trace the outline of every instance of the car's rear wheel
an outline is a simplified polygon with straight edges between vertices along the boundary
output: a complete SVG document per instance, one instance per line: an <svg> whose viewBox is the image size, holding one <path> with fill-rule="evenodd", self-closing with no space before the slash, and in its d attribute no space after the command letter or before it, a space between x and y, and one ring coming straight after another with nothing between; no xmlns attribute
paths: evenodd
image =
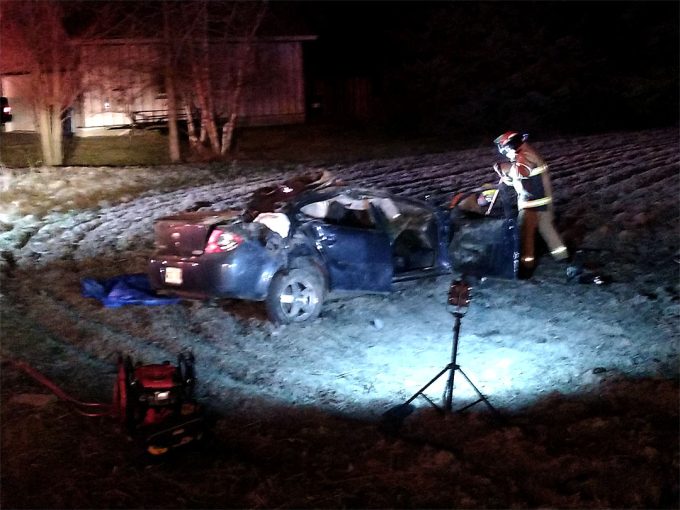
<svg viewBox="0 0 680 510"><path fill-rule="evenodd" d="M308 267L281 271L275 275L270 286L266 300L266 306L269 319L276 323L283 323L300 322L314 319L320 314L325 295L325 288L323 279L317 270Z"/></svg>

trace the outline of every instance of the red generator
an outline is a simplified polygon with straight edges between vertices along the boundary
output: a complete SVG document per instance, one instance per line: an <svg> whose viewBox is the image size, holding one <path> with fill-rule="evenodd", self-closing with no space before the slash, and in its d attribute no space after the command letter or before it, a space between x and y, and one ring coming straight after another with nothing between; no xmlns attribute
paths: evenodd
<svg viewBox="0 0 680 510"><path fill-rule="evenodd" d="M176 367L167 361L161 364L134 364L129 356L119 356L117 378L114 390L114 401L121 423L133 438L141 442L145 451L152 455L162 455L176 448L202 439L204 432L204 423L203 408L192 398L195 384L194 359L192 354L179 354Z"/></svg>

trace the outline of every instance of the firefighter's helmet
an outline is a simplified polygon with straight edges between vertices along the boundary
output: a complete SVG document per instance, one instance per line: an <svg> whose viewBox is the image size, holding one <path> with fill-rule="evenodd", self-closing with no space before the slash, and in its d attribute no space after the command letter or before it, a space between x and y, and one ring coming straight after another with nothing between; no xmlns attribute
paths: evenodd
<svg viewBox="0 0 680 510"><path fill-rule="evenodd" d="M528 134L521 134L517 132L512 131L508 131L497 137L494 141L497 147L499 152L503 154L509 150L517 150L528 138Z"/></svg>

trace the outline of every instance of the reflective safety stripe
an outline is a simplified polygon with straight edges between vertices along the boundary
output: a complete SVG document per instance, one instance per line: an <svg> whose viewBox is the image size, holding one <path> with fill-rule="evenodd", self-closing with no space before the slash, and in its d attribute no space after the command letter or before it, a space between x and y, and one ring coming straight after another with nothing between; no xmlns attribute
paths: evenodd
<svg viewBox="0 0 680 510"><path fill-rule="evenodd" d="M531 208L543 206L548 204L552 202L552 197L546 197L540 199L525 201L518 201L518 206L521 208Z"/></svg>
<svg viewBox="0 0 680 510"><path fill-rule="evenodd" d="M514 162L511 171L511 177L515 178L512 173L516 174L516 178L525 179L531 177L531 168L526 164L518 162Z"/></svg>
<svg viewBox="0 0 680 510"><path fill-rule="evenodd" d="M551 251L551 255L559 255L566 252L567 250L567 248L565 246L561 246Z"/></svg>
<svg viewBox="0 0 680 510"><path fill-rule="evenodd" d="M533 176L538 175L546 171L547 169L547 165L542 165L535 168L530 171L530 176Z"/></svg>
<svg viewBox="0 0 680 510"><path fill-rule="evenodd" d="M522 261L525 262L530 262L534 261L534 257L530 257L529 256L525 257L522 257Z"/></svg>

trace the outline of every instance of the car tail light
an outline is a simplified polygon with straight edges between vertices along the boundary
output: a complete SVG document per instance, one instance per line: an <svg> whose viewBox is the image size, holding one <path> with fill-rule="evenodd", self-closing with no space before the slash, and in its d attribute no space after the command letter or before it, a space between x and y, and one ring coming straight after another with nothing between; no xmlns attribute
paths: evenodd
<svg viewBox="0 0 680 510"><path fill-rule="evenodd" d="M233 232L218 229L214 229L211 233L205 248L205 253L218 253L227 252L233 250L243 243L244 239L239 235Z"/></svg>

